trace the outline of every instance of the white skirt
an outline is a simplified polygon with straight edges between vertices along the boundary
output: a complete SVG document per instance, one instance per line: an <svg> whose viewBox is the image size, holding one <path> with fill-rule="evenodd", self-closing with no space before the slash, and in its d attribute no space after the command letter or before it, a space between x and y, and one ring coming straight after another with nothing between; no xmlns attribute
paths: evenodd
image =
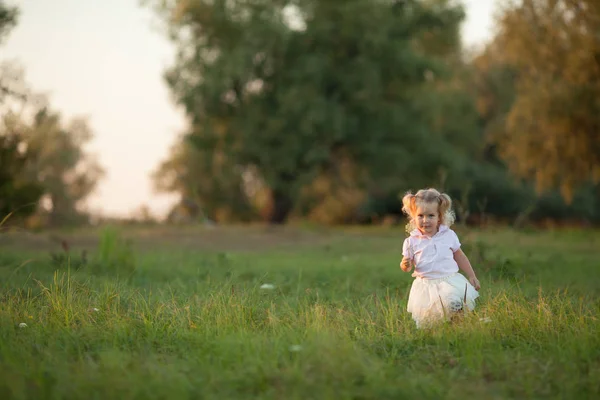
<svg viewBox="0 0 600 400"><path fill-rule="evenodd" d="M418 277L413 281L408 300L407 311L412 314L412 318L416 323L418 329L436 322L448 320L455 312L463 310L472 311L475 307L475 299L480 295L477 291L465 277L457 272L453 274L439 279L425 279Z"/></svg>

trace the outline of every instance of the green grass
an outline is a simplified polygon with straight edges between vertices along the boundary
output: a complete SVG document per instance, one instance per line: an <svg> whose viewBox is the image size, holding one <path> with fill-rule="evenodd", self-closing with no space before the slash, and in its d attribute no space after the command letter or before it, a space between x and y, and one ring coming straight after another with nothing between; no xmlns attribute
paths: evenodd
<svg viewBox="0 0 600 400"><path fill-rule="evenodd" d="M188 229L174 239L161 232L162 242L148 239L148 233L125 231L134 242L128 244L116 230L100 230L98 243L83 260L74 234L69 255L56 248L54 256L40 246L20 245L11 239L0 245L0 399L233 399L250 398L281 399L534 398L589 399L600 398L600 235L593 231L522 233L507 230L489 231L462 230L459 235L483 286L476 311L458 323L442 325L432 330L416 330L405 308L412 278L397 267L404 233L398 229L357 229L290 233L276 231L251 239L261 228L233 229L224 237L220 229L200 232ZM254 239L252 250L235 245ZM275 285L273 290L259 289L265 283Z"/></svg>

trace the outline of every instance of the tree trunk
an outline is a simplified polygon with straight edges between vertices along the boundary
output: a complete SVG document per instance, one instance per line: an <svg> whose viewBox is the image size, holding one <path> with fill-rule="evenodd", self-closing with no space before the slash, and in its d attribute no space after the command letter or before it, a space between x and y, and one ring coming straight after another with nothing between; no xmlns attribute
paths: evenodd
<svg viewBox="0 0 600 400"><path fill-rule="evenodd" d="M283 192L279 190L274 190L272 193L272 197L270 214L268 218L269 223L274 224L281 224L285 223L291 211L293 206L293 202L291 198L288 194Z"/></svg>

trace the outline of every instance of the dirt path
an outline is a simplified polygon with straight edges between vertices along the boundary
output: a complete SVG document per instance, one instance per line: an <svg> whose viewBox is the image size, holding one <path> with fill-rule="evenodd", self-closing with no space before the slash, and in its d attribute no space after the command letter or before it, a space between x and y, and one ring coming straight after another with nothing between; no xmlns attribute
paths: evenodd
<svg viewBox="0 0 600 400"><path fill-rule="evenodd" d="M278 227L253 226L219 227L198 227L186 226L180 227L164 226L154 227L125 227L120 229L124 238L129 239L137 250L148 250L162 247L216 251L245 251L262 250L295 246L312 246L321 244L325 245L345 233L334 229L308 229L288 226ZM59 251L65 242L70 249L76 250L85 249L92 252L99 243L102 233L102 229L87 229L78 231L52 231L35 233L22 231L0 232L0 250L5 249L41 251Z"/></svg>

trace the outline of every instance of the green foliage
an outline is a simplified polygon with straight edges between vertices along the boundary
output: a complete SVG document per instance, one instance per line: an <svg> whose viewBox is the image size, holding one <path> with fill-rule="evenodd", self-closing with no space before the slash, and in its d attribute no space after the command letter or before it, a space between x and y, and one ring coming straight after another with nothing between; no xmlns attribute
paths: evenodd
<svg viewBox="0 0 600 400"><path fill-rule="evenodd" d="M21 148L22 142L21 138L15 134L4 132L0 127L0 216L3 218L9 214L13 217L24 217L33 214L37 208L37 203L43 193L43 189L39 183L35 180L29 180L23 175L28 162L32 156L31 152Z"/></svg>
<svg viewBox="0 0 600 400"><path fill-rule="evenodd" d="M0 46L4 38L17 23L19 14L19 10L15 7L8 7L3 0L0 3ZM0 90L2 90L1 86Z"/></svg>
<svg viewBox="0 0 600 400"><path fill-rule="evenodd" d="M433 145L429 122L431 97L424 95L426 75L440 72L441 66L436 57L455 50L458 26L463 16L462 9L444 1L437 2L352 0L343 2L297 1L291 9L285 2L259 0L249 1L153 2L165 20L179 50L176 63L166 74L167 81L178 103L183 106L191 123L188 133L190 140L201 153L203 179L218 181L224 176L237 189L224 191L233 198L239 188L239 176L250 167L256 169L259 179L271 190L274 203L273 222L283 222L292 209L302 187L312 182L321 172L338 169L337 160L341 154L346 156L363 171L363 178L355 184L366 188L373 181L380 191L397 187L397 178L418 175L414 180L432 179L437 173L438 166L450 163L443 142ZM435 37L448 39L448 43L432 42ZM289 18L290 10L295 15L292 23ZM214 184L212 190L217 191L221 185Z"/></svg>
<svg viewBox="0 0 600 400"><path fill-rule="evenodd" d="M268 251L261 247L282 239L286 232L273 233L266 242L247 252L232 251L232 240L205 246L229 248L227 253L186 248L180 236L169 240L169 232L157 232L162 246L147 241L146 251L137 253L138 267L129 281L118 280L109 275L90 275L88 270L56 272L39 260L20 268L22 258L36 258L38 251L28 254L0 248L0 301L0 392L4 398L82 398L92 393L101 398L284 398L288 399L425 398L596 398L600 395L597 378L600 368L598 253L599 237L597 231L524 233L509 230L460 232L461 241L482 282L482 292L475 312L459 322L419 332L404 309L412 278L398 269L398 248L404 233L398 230L330 231L325 237L312 232L315 243ZM102 232L105 243L117 242L115 230ZM236 240L245 240L259 232L245 229ZM195 243L202 243L202 234L187 232ZM274 289L259 289L264 282L274 284ZM143 246L147 232L135 241Z"/></svg>
<svg viewBox="0 0 600 400"><path fill-rule="evenodd" d="M132 248L131 241L124 239L121 232L115 228L111 227L105 227L100 234L100 241L97 253L91 265L92 270L112 276L124 278L128 278L135 272L136 266L136 258Z"/></svg>
<svg viewBox="0 0 600 400"><path fill-rule="evenodd" d="M9 32L14 28L17 23L19 15L19 9L16 7L10 7L4 4L4 0L0 0L0 46L4 40L4 39ZM5 89L0 80L0 99L2 99Z"/></svg>
<svg viewBox="0 0 600 400"><path fill-rule="evenodd" d="M0 212L4 215L12 211L25 216L36 213L40 215L47 214L49 225L66 225L81 222L84 218L80 210L81 203L94 189L104 172L98 162L85 152L84 145L92 138L90 130L85 121L77 120L66 126L61 123L59 113L52 113L45 108L38 111L31 121L10 111L4 114L0 120L0 191L1 195ZM50 201L47 210L37 203L43 197Z"/></svg>
<svg viewBox="0 0 600 400"><path fill-rule="evenodd" d="M536 198L536 207L532 213L532 219L540 220L545 219L581 221L586 221L590 223L596 223L600 222L600 185L595 185L589 184L579 188L574 194L570 202L566 203L564 198L558 190L550 191Z"/></svg>
<svg viewBox="0 0 600 400"><path fill-rule="evenodd" d="M37 202L43 193L38 181L25 178L23 172L32 156L32 152L25 146L18 132L8 129L4 115L0 113L0 221L6 222L5 217L9 216L13 217L27 216L35 212ZM17 23L18 11L17 7L8 7L4 2L0 2L0 46L4 37ZM3 113L3 106L8 97L15 94L12 89L13 77L4 75L7 69L3 64L0 68L0 112Z"/></svg>
<svg viewBox="0 0 600 400"><path fill-rule="evenodd" d="M531 204L536 202L530 187L513 179L506 169L490 163L480 162L472 162L467 164L461 175L448 178L449 193L454 200L463 202L462 206L467 206L471 214L486 212L500 219L511 220Z"/></svg>
<svg viewBox="0 0 600 400"><path fill-rule="evenodd" d="M104 170L96 159L86 151L85 147L94 136L86 120L82 119L74 119L68 123L64 123L59 112L53 111L48 107L42 107L36 111L32 121L23 126L23 138L28 147L37 154L28 164L27 175L33 179L38 179L51 205L48 211L48 223L54 226L76 224L86 220L80 208L82 203L93 191L104 174Z"/></svg>
<svg viewBox="0 0 600 400"><path fill-rule="evenodd" d="M122 233L118 228L108 226L102 229L99 233L99 242L97 248L92 257L88 260L88 254L87 250L83 250L80 255L73 254L71 246L67 240L62 241L62 252L50 252L51 267L60 272L68 271L79 272L100 276L108 277L112 279L130 279L136 270L137 264L136 256L133 250L132 241L124 238Z"/></svg>
<svg viewBox="0 0 600 400"><path fill-rule="evenodd" d="M80 222L85 218L80 210L81 203L92 191L103 174L103 170L95 159L85 152L84 146L92 137L89 127L84 120L74 120L68 125L62 124L59 113L43 108L36 111L31 122L25 116L9 111L4 114L0 121L0 143L2 154L0 161L2 168L0 175L0 186L2 193L2 212L6 213L18 209L28 215L35 213L48 217L48 223L52 225L67 225ZM49 207L40 206L37 201L43 198L49 201Z"/></svg>
<svg viewBox="0 0 600 400"><path fill-rule="evenodd" d="M539 192L551 189L559 189L566 200L571 202L577 189L591 182L600 183L600 141L597 134L600 123L600 74L599 65L600 43L596 34L600 28L600 7L596 0L577 1L525 0L505 9L499 19L499 33L494 40L501 51L501 60L517 71L515 101L511 104L499 142L503 156L514 173L522 177L533 179Z"/></svg>
<svg viewBox="0 0 600 400"><path fill-rule="evenodd" d="M505 166L496 162L469 162L462 171L458 171L456 175L448 177L445 184L448 192L455 201L456 209L465 208L470 215L480 217L484 215L491 216L497 220L511 224L522 224L528 222L538 223L548 220L556 221L598 223L599 219L600 198L598 194L598 185L589 184L576 191L571 202L567 203L558 190L548 191L542 194L536 193L533 183L526 181L520 181L515 179Z"/></svg>
<svg viewBox="0 0 600 400"><path fill-rule="evenodd" d="M178 138L171 149L167 160L161 162L152 175L156 189L165 192L178 193L181 197L180 205L173 212L184 211L195 221L201 221L208 218L222 222L241 221L248 221L251 217L252 212L249 200L243 191L243 178L237 169L231 166L227 159L221 158L217 160L211 157L207 158L205 152L190 144L186 137Z"/></svg>

